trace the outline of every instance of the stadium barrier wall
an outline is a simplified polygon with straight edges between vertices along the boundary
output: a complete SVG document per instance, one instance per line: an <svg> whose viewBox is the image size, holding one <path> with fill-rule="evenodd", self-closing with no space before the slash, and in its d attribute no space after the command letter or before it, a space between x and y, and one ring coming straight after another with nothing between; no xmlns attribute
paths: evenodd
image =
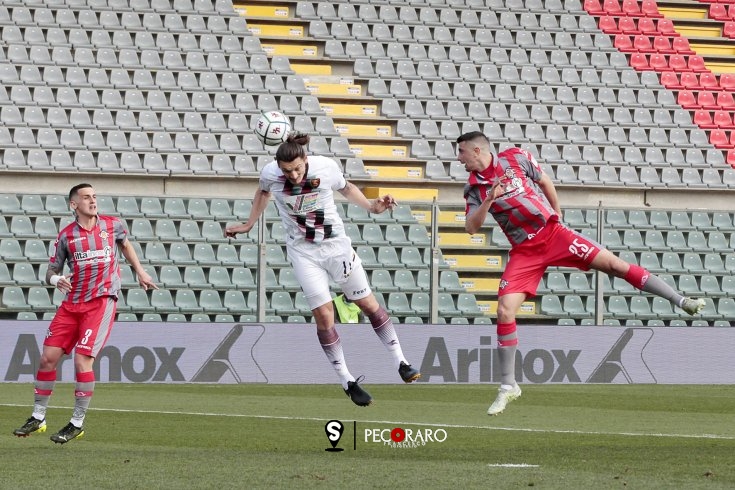
<svg viewBox="0 0 735 490"><path fill-rule="evenodd" d="M224 323L198 324L156 323L117 323L95 366L97 379L103 382L330 384L338 381L319 345L313 325ZM596 383L735 384L733 344L735 340L735 329L696 327L682 329L666 327L566 326L521 326L516 372L521 383ZM397 325L396 329L408 360L423 371L420 382L436 384L470 383L468 384L498 383L495 327L488 325ZM49 321L1 321L0 326L0 368L3 382L33 382ZM392 384L401 382L391 358L369 324L338 325L349 368L355 376L364 375L368 384ZM73 361L65 358L58 371L60 381L73 382Z"/></svg>

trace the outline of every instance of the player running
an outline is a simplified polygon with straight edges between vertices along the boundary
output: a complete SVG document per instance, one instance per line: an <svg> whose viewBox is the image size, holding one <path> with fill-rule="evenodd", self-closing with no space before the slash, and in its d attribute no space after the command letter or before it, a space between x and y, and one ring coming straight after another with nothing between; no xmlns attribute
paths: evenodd
<svg viewBox="0 0 735 490"><path fill-rule="evenodd" d="M372 404L371 395L359 385L363 377L355 379L347 368L339 335L335 327L333 304L329 286L330 278L341 288L347 298L359 307L369 320L374 330L392 356L401 379L408 384L420 378L420 372L411 366L404 356L390 316L373 295L360 259L353 249L350 238L345 233L343 222L336 210L333 191L337 191L350 201L373 213L382 213L395 207L395 201L389 194L369 201L356 186L346 181L339 165L334 160L321 156L307 156L304 147L309 141L309 135L294 132L278 148L275 161L269 163L261 171L259 187L255 194L251 212L246 223L225 228L225 236L234 237L240 233L247 233L256 225L272 194L287 232L286 245L287 253L298 282L311 309L317 326L317 335L322 348L337 374L345 392L356 405L365 406Z"/></svg>
<svg viewBox="0 0 735 490"><path fill-rule="evenodd" d="M691 315L697 314L706 305L702 299L685 298L674 290L665 282L642 267L623 261L598 243L567 227L560 222L562 214L554 185L530 153L519 148L511 148L493 155L487 136L480 132L469 132L458 137L458 159L470 174L464 188L466 204L466 231L471 234L479 231L489 211L511 243L509 259L499 283L497 317L498 352L501 371L501 385L496 399L487 411L490 416L502 413L508 403L520 397L522 392L515 379L515 356L518 340L516 329L516 313L526 298L534 296L543 274L549 266L574 267L583 271L594 269L624 279L638 289L665 298Z"/></svg>

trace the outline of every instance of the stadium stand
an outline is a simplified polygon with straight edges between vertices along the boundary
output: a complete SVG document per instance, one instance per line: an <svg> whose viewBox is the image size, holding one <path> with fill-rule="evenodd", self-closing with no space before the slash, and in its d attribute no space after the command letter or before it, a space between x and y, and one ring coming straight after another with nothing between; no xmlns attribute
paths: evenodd
<svg viewBox="0 0 735 490"><path fill-rule="evenodd" d="M735 185L732 89L735 83L721 49L731 49L729 11L719 4L554 0L515 2L469 2L329 3L304 1L278 2L84 0L55 4L53 9L38 3L6 2L0 20L0 173L0 256L8 271L0 318L15 318L21 313L48 314L39 282L54 234L72 219L59 188L88 179L108 195L98 203L100 210L126 219L144 264L170 289L170 301L154 302L153 294L122 297L121 315L174 320L203 320L202 292L220 292L205 296L210 321L253 317L258 258L257 231L231 242L220 235L225 224L247 218L258 170L274 153L254 138L252 123L262 109L281 109L297 127L315 132L310 150L336 158L366 193L389 190L409 206L389 216L372 216L350 206L344 208L347 225L381 296L404 292L394 315L402 321L429 321L428 280L431 263L431 199L436 197L440 209L461 218L461 188L467 173L455 159L452 141L462 132L481 128L492 138L497 150L517 144L534 153L557 182L565 209L566 222L593 235L597 201L588 200L590 189L617 209L606 214L605 244L618 253L631 253L636 260L656 262L678 285L686 275L694 291L729 287L733 260L732 189ZM496 228L468 238L460 221L443 221L440 215L441 282L443 322L455 323L459 313L480 324L496 298L492 288L507 258L507 242ZM561 301L558 317L538 299L528 303L524 322L588 321L593 315L587 305L595 289L589 275L554 269L544 286ZM269 319L311 316L298 298L282 248L282 232L269 209L267 231ZM682 192L690 193L705 210L676 212ZM295 308L272 306L273 293L286 291ZM632 312L636 292L616 290L628 308ZM133 275L124 271L126 286L135 286ZM716 303L706 321L719 319ZM241 302L226 293L247 292ZM634 311L648 311L637 299Z"/></svg>

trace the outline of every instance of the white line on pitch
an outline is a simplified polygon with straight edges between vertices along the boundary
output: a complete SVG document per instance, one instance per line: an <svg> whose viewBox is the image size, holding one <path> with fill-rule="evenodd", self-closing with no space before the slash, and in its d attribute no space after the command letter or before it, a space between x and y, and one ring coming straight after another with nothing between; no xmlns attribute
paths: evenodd
<svg viewBox="0 0 735 490"><path fill-rule="evenodd" d="M404 425L465 429L473 429L493 431L503 431L537 433L615 436L646 437L681 438L719 440L735 440L735 436L712 434L681 434L659 433L591 431L552 429L542 429L507 427L499 427L420 422L377 420L359 420L363 425L368 423L399 426ZM168 415L207 416L208 417L228 417L262 419L283 420L319 421L329 421L329 418L284 416L219 413L211 412L197 412L175 411L104 408L95 407L88 410L92 411L126 413L142 413ZM0 406L11 407L30 407L25 404L16 404L0 403ZM47 408L58 409L71 409L74 407L58 406L50 406Z"/></svg>
<svg viewBox="0 0 735 490"><path fill-rule="evenodd" d="M492 467L513 468L538 468L539 466L540 465L531 464L519 463L521 464L511 463L501 463L497 464L488 464L488 467Z"/></svg>

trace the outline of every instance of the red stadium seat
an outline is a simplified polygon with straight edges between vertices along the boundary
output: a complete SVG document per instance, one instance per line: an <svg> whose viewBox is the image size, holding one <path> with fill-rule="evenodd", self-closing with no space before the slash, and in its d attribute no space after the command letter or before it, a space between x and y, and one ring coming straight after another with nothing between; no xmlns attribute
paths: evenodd
<svg viewBox="0 0 735 490"><path fill-rule="evenodd" d="M620 51L625 52L631 52L635 51L634 46L633 48L633 43L630 36L625 34L616 34L614 40L614 47Z"/></svg>
<svg viewBox="0 0 735 490"><path fill-rule="evenodd" d="M713 123L712 113L708 110L703 109L699 109L694 112L693 122L703 129L716 129L717 125Z"/></svg>
<svg viewBox="0 0 735 490"><path fill-rule="evenodd" d="M693 92L689 90L680 90L677 96L677 104L684 108L690 109L697 107L696 98Z"/></svg>
<svg viewBox="0 0 735 490"><path fill-rule="evenodd" d="M651 35L656 35L660 34L659 30L655 22L652 18L647 18L643 17L638 19L638 29L642 34Z"/></svg>
<svg viewBox="0 0 735 490"><path fill-rule="evenodd" d="M713 123L717 126L722 129L734 129L735 125L733 122L733 118L730 112L725 110L716 110L713 115Z"/></svg>
<svg viewBox="0 0 735 490"><path fill-rule="evenodd" d="M618 27L621 32L625 34L635 35L641 33L637 23L637 19L630 17L620 17L618 20Z"/></svg>
<svg viewBox="0 0 735 490"><path fill-rule="evenodd" d="M733 92L727 91L719 91L716 96L716 102L719 107L724 110L735 110L735 98L732 93Z"/></svg>
<svg viewBox="0 0 735 490"><path fill-rule="evenodd" d="M729 91L735 91L735 73L724 73L720 75L720 85L722 89Z"/></svg>
<svg viewBox="0 0 735 490"><path fill-rule="evenodd" d="M719 83L715 74L710 71L699 73L699 81L700 85L703 89L716 91L720 89Z"/></svg>
<svg viewBox="0 0 735 490"><path fill-rule="evenodd" d="M598 27L604 32L608 34L617 34L621 33L619 28L615 17L605 15L599 18Z"/></svg>
<svg viewBox="0 0 735 490"><path fill-rule="evenodd" d="M673 54L675 51L672 46L671 38L666 36L658 35L654 37L652 45L653 49L657 52L664 54Z"/></svg>
<svg viewBox="0 0 735 490"><path fill-rule="evenodd" d="M728 164L734 168L735 168L735 150L732 149L728 151L726 160Z"/></svg>
<svg viewBox="0 0 735 490"><path fill-rule="evenodd" d="M674 29L673 21L669 19L664 18L658 20L657 24L657 28L659 33L665 35L669 35L674 37L678 37L679 33Z"/></svg>
<svg viewBox="0 0 735 490"><path fill-rule="evenodd" d="M605 13L609 15L623 15L623 14L619 0L603 0L603 4L602 7Z"/></svg>
<svg viewBox="0 0 735 490"><path fill-rule="evenodd" d="M731 38L735 38L735 21L728 21L724 23L722 34L724 37Z"/></svg>
<svg viewBox="0 0 735 490"><path fill-rule="evenodd" d="M674 68L670 67L666 55L658 53L653 53L650 57L649 64L650 68L656 71L664 71L669 70Z"/></svg>
<svg viewBox="0 0 735 490"><path fill-rule="evenodd" d="M702 88L699 81L697 74L690 72L682 72L680 75L680 81L681 85L684 89L691 90L698 90Z"/></svg>
<svg viewBox="0 0 735 490"><path fill-rule="evenodd" d="M599 0L584 0L584 8L589 14L594 15L600 15L604 13L602 6Z"/></svg>
<svg viewBox="0 0 735 490"><path fill-rule="evenodd" d="M643 52L654 52L654 49L650 37L645 35L639 34L634 37L633 43L633 47L636 51Z"/></svg>
<svg viewBox="0 0 735 490"><path fill-rule="evenodd" d="M641 12L643 16L654 18L659 18L663 17L658 8L656 0L642 0L641 7Z"/></svg>
<svg viewBox="0 0 735 490"><path fill-rule="evenodd" d="M697 93L697 104L700 108L707 109L717 109L718 107L715 100L714 93L709 91L702 90Z"/></svg>
<svg viewBox="0 0 735 490"><path fill-rule="evenodd" d="M727 131L720 129L715 129L710 132L709 137L710 144L714 145L717 148L723 149L728 148L730 144Z"/></svg>
<svg viewBox="0 0 735 490"><path fill-rule="evenodd" d="M735 3L729 2L728 3L727 12L727 16L729 20L735 20Z"/></svg>
<svg viewBox="0 0 735 490"><path fill-rule="evenodd" d="M637 17L642 16L641 7L637 0L622 0L622 10L623 14L633 17Z"/></svg>
<svg viewBox="0 0 735 490"><path fill-rule="evenodd" d="M681 37L674 37L672 40L672 47L675 52L679 54L694 54L694 52L691 48L688 38L679 36Z"/></svg>
<svg viewBox="0 0 735 490"><path fill-rule="evenodd" d="M704 59L701 55L693 55L689 56L687 64L688 68L689 69L696 72L702 72L709 71L705 64Z"/></svg>
<svg viewBox="0 0 735 490"><path fill-rule="evenodd" d="M708 18L715 20L727 20L728 18L727 7L723 4L718 3L710 4L708 11Z"/></svg>
<svg viewBox="0 0 735 490"><path fill-rule="evenodd" d="M685 71L689 71L686 57L684 55L674 54L669 57L669 66L672 70L681 72Z"/></svg>
<svg viewBox="0 0 735 490"><path fill-rule="evenodd" d="M632 53L630 61L630 65L635 69L641 71L649 70L650 66L646 55L642 53Z"/></svg>
<svg viewBox="0 0 735 490"><path fill-rule="evenodd" d="M680 81L677 73L673 71L665 71L661 72L660 79L662 85L668 89L673 90L682 89L683 87Z"/></svg>

